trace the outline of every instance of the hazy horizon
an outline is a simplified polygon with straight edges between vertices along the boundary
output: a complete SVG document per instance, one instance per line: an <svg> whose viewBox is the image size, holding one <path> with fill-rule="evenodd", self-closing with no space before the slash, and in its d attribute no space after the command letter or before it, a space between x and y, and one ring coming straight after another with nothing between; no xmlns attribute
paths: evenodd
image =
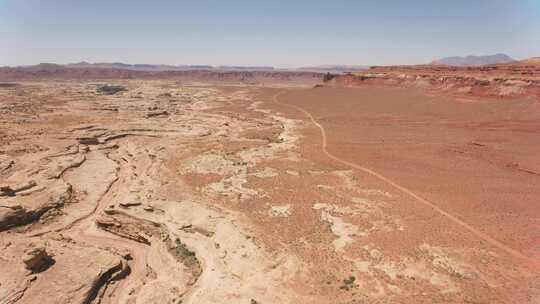
<svg viewBox="0 0 540 304"><path fill-rule="evenodd" d="M447 3L428 1L412 1L396 3L392 1L309 1L258 3L250 1L219 2L209 1L168 3L164 1L117 1L110 3L104 1L78 2L59 0L42 3L36 0L22 1L0 1L0 49L0 66L30 65L45 62L62 64L80 62L117 62L136 64L271 66L282 68L325 65L378 65L427 63L438 58L452 56L506 54L518 60L540 55L540 1L454 1Z"/></svg>

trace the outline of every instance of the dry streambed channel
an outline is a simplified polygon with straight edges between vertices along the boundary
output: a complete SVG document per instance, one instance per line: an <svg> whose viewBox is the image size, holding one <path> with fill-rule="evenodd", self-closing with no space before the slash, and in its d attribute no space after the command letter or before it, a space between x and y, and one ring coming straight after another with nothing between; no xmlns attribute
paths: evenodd
<svg viewBox="0 0 540 304"><path fill-rule="evenodd" d="M251 105L253 92L239 88L223 89L201 86L176 86L159 82L121 84L127 89L103 93L98 84L32 83L2 91L2 131L0 213L1 256L0 303L32 303L44 298L56 303L181 303L216 303L225 301L244 301L285 302L292 296L280 286L282 277L293 270L286 257L271 253L249 236L249 226L242 221L242 217L206 201L204 196L194 195L188 188L182 189L182 168L167 167L174 153L184 154L204 149L207 144L226 140L243 141L241 134L245 128L255 128L259 125L282 128L282 121L270 116L254 120L211 113L211 109L232 103ZM256 194L241 187L246 177L246 164L234 169L238 176L209 185L207 189L215 194ZM246 139L254 152L245 154L256 158L271 157L278 148L268 147L264 140ZM220 173L212 157L200 158L201 168L208 167L211 173Z"/></svg>

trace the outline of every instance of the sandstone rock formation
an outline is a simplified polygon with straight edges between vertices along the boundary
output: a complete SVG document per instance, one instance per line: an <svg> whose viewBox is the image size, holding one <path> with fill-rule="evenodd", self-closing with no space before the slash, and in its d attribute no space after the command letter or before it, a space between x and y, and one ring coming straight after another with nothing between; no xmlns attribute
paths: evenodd
<svg viewBox="0 0 540 304"><path fill-rule="evenodd" d="M425 65L411 66L375 66L366 71L353 74L341 75L326 80L327 85L347 86L380 85L420 88L442 94L457 96L511 98L527 96L540 97L540 66L523 62L515 62L515 63L474 67L440 66Z"/></svg>
<svg viewBox="0 0 540 304"><path fill-rule="evenodd" d="M24 251L24 255L22 256L22 260L24 264L27 269L33 272L37 272L44 269L44 267L52 261L52 258L48 254L45 246L41 245L30 244L30 246Z"/></svg>

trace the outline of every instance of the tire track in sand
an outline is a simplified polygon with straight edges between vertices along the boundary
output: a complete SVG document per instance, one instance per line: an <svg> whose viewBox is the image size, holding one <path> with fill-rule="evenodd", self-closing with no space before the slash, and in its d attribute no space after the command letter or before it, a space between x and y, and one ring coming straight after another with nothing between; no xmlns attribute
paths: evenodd
<svg viewBox="0 0 540 304"><path fill-rule="evenodd" d="M351 162L338 157L327 151L327 138L326 131L322 125L316 121L314 117L311 113L299 106L280 102L278 97L287 91L282 91L273 95L273 100L276 104L290 107L303 113L320 131L322 139L322 143L321 148L324 154L333 160L347 166L364 172L390 185L401 192L404 193L413 198L417 201L427 206L439 214L461 227L465 229L477 237L491 245L505 252L513 257L523 261L532 266L537 270L540 270L540 264L537 260L533 259L495 239L487 234L477 229L455 216L440 208L434 203L427 200L416 194L406 187L402 186L379 173L371 169Z"/></svg>

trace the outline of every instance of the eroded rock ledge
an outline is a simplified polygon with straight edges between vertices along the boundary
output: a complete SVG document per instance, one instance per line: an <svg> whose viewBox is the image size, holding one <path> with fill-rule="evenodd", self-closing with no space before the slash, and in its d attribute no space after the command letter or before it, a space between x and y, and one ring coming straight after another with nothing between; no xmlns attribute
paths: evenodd
<svg viewBox="0 0 540 304"><path fill-rule="evenodd" d="M462 96L510 98L532 96L540 99L540 65L496 65L480 67L459 67L424 65L418 66L400 66L372 67L367 71L351 74L333 76L325 78L325 85L357 86L368 85L381 85L415 87L423 88Z"/></svg>

